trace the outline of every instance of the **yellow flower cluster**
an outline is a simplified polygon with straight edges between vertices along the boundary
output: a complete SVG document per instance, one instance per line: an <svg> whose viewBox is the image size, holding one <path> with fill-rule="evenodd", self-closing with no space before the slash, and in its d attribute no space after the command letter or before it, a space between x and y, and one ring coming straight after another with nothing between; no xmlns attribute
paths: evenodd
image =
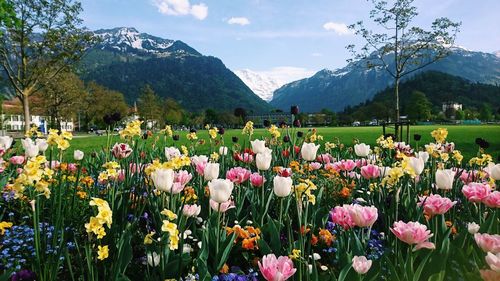
<svg viewBox="0 0 500 281"><path fill-rule="evenodd" d="M196 132L191 132L187 134L186 137L188 140L193 141L198 139Z"/></svg>
<svg viewBox="0 0 500 281"><path fill-rule="evenodd" d="M155 233L154 231L151 232L145 235L144 239L144 243L145 245L149 245L153 243L153 237Z"/></svg>
<svg viewBox="0 0 500 281"><path fill-rule="evenodd" d="M29 130L25 135L25 137L29 138L36 137L41 137L43 136L42 132L39 131L37 126L33 124Z"/></svg>
<svg viewBox="0 0 500 281"><path fill-rule="evenodd" d="M298 249L294 249L293 248L292 253L293 254L289 255L289 259L290 258L295 260L300 259L301 253L302 252Z"/></svg>
<svg viewBox="0 0 500 281"><path fill-rule="evenodd" d="M475 164L476 165L481 166L481 167L486 165L490 162L492 162L492 156L488 154L482 154L481 157L474 157L470 159L469 164L471 166Z"/></svg>
<svg viewBox="0 0 500 281"><path fill-rule="evenodd" d="M414 170L410 164L410 162L409 164L410 158L403 154L401 163L401 167L405 173L409 175L413 178L417 177L416 176L416 174ZM390 176L390 173L389 174Z"/></svg>
<svg viewBox="0 0 500 281"><path fill-rule="evenodd" d="M218 130L216 130L218 129L214 127L210 129L209 128L208 133L211 139L216 139Z"/></svg>
<svg viewBox="0 0 500 281"><path fill-rule="evenodd" d="M405 172L405 171L403 168L399 167L393 167L389 172L387 176L382 180L381 184L385 186L386 185L390 186L391 187L395 185L399 180L400 178L404 176Z"/></svg>
<svg viewBox="0 0 500 281"><path fill-rule="evenodd" d="M434 138L437 143L444 143L447 137L448 133L447 129L445 128L439 128L437 129L436 129L431 132L431 136Z"/></svg>
<svg viewBox="0 0 500 281"><path fill-rule="evenodd" d="M306 179L294 187L296 198L300 198L303 196L307 198L308 202L314 205L316 202L316 198L314 194L312 192L317 189L317 187L313 182L308 179Z"/></svg>
<svg viewBox="0 0 500 281"><path fill-rule="evenodd" d="M324 144L325 150L325 151L329 152L330 151L336 147L336 144L335 143L327 142Z"/></svg>
<svg viewBox="0 0 500 281"><path fill-rule="evenodd" d="M26 186L33 185L38 192L42 193L47 199L50 198L51 192L49 188L49 182L52 178L54 171L44 166L47 161L45 157L40 155L33 158L29 159L23 168L22 173L18 175L13 184L12 188L15 193L14 197L19 198L24 191Z"/></svg>
<svg viewBox="0 0 500 281"><path fill-rule="evenodd" d="M245 125L242 131L242 134L251 136L252 134L253 136L254 129L253 125L255 124L251 121L248 121Z"/></svg>
<svg viewBox="0 0 500 281"><path fill-rule="evenodd" d="M181 147L181 151L183 155L188 156L189 154L189 152L186 146L182 145Z"/></svg>
<svg viewBox="0 0 500 281"><path fill-rule="evenodd" d="M210 156L211 161L216 162L217 162L219 158L219 154L217 152L213 152Z"/></svg>
<svg viewBox="0 0 500 281"><path fill-rule="evenodd" d="M112 161L109 161L101 166L107 170L101 172L98 177L98 182L103 182L111 179L112 180L117 179L119 174L120 165L116 162Z"/></svg>
<svg viewBox="0 0 500 281"><path fill-rule="evenodd" d="M460 164L462 161L463 160L463 156L459 150L454 150L453 153L453 158Z"/></svg>
<svg viewBox="0 0 500 281"><path fill-rule="evenodd" d="M278 127L273 124L274 125L271 125L269 129L268 130L268 131L272 136L274 139L278 139L281 135L280 131L279 131Z"/></svg>
<svg viewBox="0 0 500 281"><path fill-rule="evenodd" d="M109 249L107 245L103 246L98 245L98 258L99 260L103 260L107 258L108 258L109 254Z"/></svg>
<svg viewBox="0 0 500 281"><path fill-rule="evenodd" d="M6 229L10 228L14 225L10 222L1 221L0 224L0 235L4 235Z"/></svg>
<svg viewBox="0 0 500 281"><path fill-rule="evenodd" d="M191 162L190 158L189 157L185 155L181 155L173 158L166 162L161 163L158 159L153 160L153 162L145 168L145 174L149 176L153 172L158 169L171 169L176 170L181 169L181 168L186 166L190 166Z"/></svg>
<svg viewBox="0 0 500 281"><path fill-rule="evenodd" d="M132 138L136 136L140 136L141 134L141 127L142 121L138 120L134 120L134 121L128 123L124 129L119 132L121 138L123 139L128 138Z"/></svg>
<svg viewBox="0 0 500 281"><path fill-rule="evenodd" d="M72 133L67 131L63 131L59 132L59 130L55 129L50 129L49 132L47 139L47 143L50 145L57 145L57 148L61 150L65 150L70 146L69 141L73 139Z"/></svg>
<svg viewBox="0 0 500 281"><path fill-rule="evenodd" d="M171 222L171 220L173 220L177 218L178 217L174 213L169 210L164 210L160 213L166 216L167 216L168 220L163 220L163 224L161 229L164 233L165 232L169 233L169 246L170 250L174 250L178 249L179 237L179 231L177 228L177 224Z"/></svg>
<svg viewBox="0 0 500 281"><path fill-rule="evenodd" d="M98 215L94 217L93 215L90 219L88 224L86 222L85 226L87 233L93 233L97 235L97 239L102 239L106 234L104 226L105 224L110 229L112 222L112 211L109 206L108 202L102 199L93 197L89 204L89 206L98 206Z"/></svg>
<svg viewBox="0 0 500 281"><path fill-rule="evenodd" d="M166 125L165 128L160 131L162 133L169 137L172 137L173 135L173 131L171 126L170 125Z"/></svg>
<svg viewBox="0 0 500 281"><path fill-rule="evenodd" d="M385 139L383 135L376 140L376 142L380 147L388 149L394 149L395 147L392 137L390 137L390 136L386 138Z"/></svg>

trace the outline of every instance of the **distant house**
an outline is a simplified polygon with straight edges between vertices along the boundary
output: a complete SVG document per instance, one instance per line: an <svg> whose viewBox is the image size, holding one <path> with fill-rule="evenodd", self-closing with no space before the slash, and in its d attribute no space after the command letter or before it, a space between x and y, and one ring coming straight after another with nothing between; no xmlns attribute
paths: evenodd
<svg viewBox="0 0 500 281"><path fill-rule="evenodd" d="M462 110L462 104L454 102L445 102L443 103L442 104L442 111L445 112L450 109L452 109L456 111L458 110Z"/></svg>
<svg viewBox="0 0 500 281"><path fill-rule="evenodd" d="M284 122L285 123L289 125L293 122L293 116L291 113L279 112L272 112L272 113L257 115L250 115L246 117L246 121L252 121L256 127L260 127L264 125L263 124L264 120L269 120L271 124L273 124L277 125Z"/></svg>

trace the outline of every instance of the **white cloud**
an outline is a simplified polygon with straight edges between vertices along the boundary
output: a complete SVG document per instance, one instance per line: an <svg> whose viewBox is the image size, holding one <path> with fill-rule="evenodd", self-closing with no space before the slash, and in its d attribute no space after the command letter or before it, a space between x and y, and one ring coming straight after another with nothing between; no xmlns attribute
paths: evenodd
<svg viewBox="0 0 500 281"><path fill-rule="evenodd" d="M208 7L204 3L196 4L192 5L189 0L153 0L153 5L157 7L159 12L166 15L180 16L191 15L200 20L202 20L206 18L208 14Z"/></svg>
<svg viewBox="0 0 500 281"><path fill-rule="evenodd" d="M323 28L328 31L333 31L339 35L347 35L352 34L351 30L349 30L348 26L344 23L328 22L323 25Z"/></svg>
<svg viewBox="0 0 500 281"><path fill-rule="evenodd" d="M229 24L235 24L243 26L246 25L250 24L250 22L248 18L244 17L232 17L226 22Z"/></svg>

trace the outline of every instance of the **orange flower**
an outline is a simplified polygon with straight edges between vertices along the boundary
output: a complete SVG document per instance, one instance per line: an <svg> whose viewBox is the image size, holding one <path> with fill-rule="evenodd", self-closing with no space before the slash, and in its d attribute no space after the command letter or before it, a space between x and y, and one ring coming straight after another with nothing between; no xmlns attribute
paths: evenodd
<svg viewBox="0 0 500 281"><path fill-rule="evenodd" d="M310 228L307 228L303 225L302 227L301 225L300 232L302 235L306 235L310 230Z"/></svg>
<svg viewBox="0 0 500 281"><path fill-rule="evenodd" d="M256 237L252 238L249 238L243 239L242 244L242 248L248 250L253 250L257 248L258 248L256 244Z"/></svg>
<svg viewBox="0 0 500 281"><path fill-rule="evenodd" d="M319 240L318 237L313 234L311 240L311 245L315 246L315 244L316 246Z"/></svg>
<svg viewBox="0 0 500 281"><path fill-rule="evenodd" d="M220 273L225 274L229 272L229 266L226 264L225 263L221 269L220 268Z"/></svg>
<svg viewBox="0 0 500 281"><path fill-rule="evenodd" d="M332 235L331 232L326 229L320 229L319 234L320 240L329 247L333 242L335 238L336 237Z"/></svg>
<svg viewBox="0 0 500 281"><path fill-rule="evenodd" d="M343 187L340 192L340 196L344 198L348 198L350 196L351 192L349 188L345 187Z"/></svg>
<svg viewBox="0 0 500 281"><path fill-rule="evenodd" d="M450 228L451 226L451 234L454 235L457 233L457 229L456 228L451 221L446 221L445 224L446 222L446 226Z"/></svg>

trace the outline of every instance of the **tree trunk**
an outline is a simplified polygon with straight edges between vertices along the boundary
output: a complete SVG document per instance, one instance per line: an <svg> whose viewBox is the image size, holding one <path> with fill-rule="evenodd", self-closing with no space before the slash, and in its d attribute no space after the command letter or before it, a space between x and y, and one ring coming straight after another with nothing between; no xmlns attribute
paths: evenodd
<svg viewBox="0 0 500 281"><path fill-rule="evenodd" d="M400 127L399 128L400 116L400 112L399 93L399 82L400 78L398 77L396 77L395 82L395 98L396 106L395 115L396 113L395 120L396 124L395 125L395 138L398 139Z"/></svg>
<svg viewBox="0 0 500 281"><path fill-rule="evenodd" d="M24 124L25 132L28 133L30 129L31 125L31 120L29 104L29 96L23 95L22 102L24 114Z"/></svg>

